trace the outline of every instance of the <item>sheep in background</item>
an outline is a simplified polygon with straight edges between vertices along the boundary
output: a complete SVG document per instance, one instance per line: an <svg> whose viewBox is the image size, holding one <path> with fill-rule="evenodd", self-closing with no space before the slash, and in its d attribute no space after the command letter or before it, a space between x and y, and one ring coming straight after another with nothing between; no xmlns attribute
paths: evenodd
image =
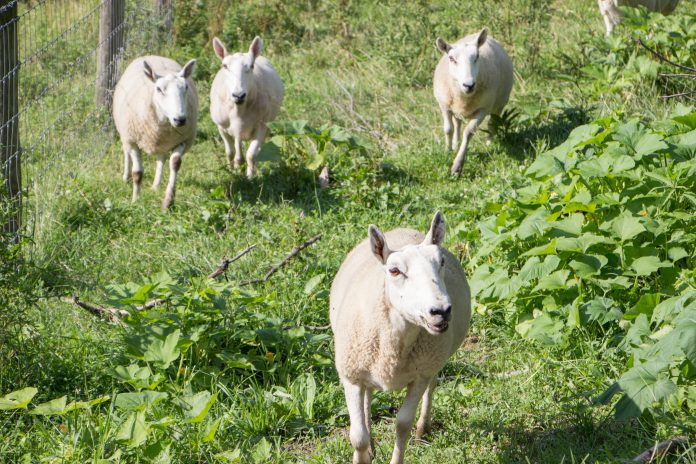
<svg viewBox="0 0 696 464"><path fill-rule="evenodd" d="M659 12L665 15L671 14L677 6L680 0L598 0L598 5L604 20L607 35L612 35L615 26L621 22L621 13L618 7L623 6L630 6L634 7L643 6L649 10L655 12Z"/></svg>
<svg viewBox="0 0 696 464"><path fill-rule="evenodd" d="M370 433L370 408L373 389L392 390L408 388L406 398L397 415L396 426L396 440L390 464L403 464L404 453L419 401L422 397L421 414L417 424L416 438L421 438L429 427L433 392L436 384L436 375L462 343L468 329L470 317L470 290L460 263L451 253L440 246L444 240L445 224L441 213L437 211L426 236L412 229L397 229L384 234L374 225L369 225L367 238L349 253L335 277L330 292L330 317L335 343L335 362L344 390L350 418L350 441L354 449L353 464L369 464L374 454Z"/></svg>
<svg viewBox="0 0 696 464"><path fill-rule="evenodd" d="M213 39L213 47L216 54L222 61L222 68L218 72L212 84L210 96L211 100L210 109L212 119L217 126L225 145L226 156L231 168L239 168L242 163L242 140L252 140L246 152L247 177L252 177L256 170L255 158L261 147L267 132L266 123L272 121L278 113L282 103L284 92L283 82L269 61L260 55L262 48L262 40L257 35L251 43L248 53L239 53L229 54L223 44L217 37ZM234 161L232 157L232 145L234 145Z"/></svg>
<svg viewBox="0 0 696 464"><path fill-rule="evenodd" d="M437 48L443 53L434 73L434 95L440 107L444 122L444 129L447 149L451 150L458 143L461 121L465 118L470 119L464 131L459 149L451 167L451 175L458 175L466 158L466 152L470 139L487 114L500 114L508 101L513 81L513 70L510 58L497 41L487 36L489 31L485 28L479 32L467 36L453 44L449 44L439 36L436 41Z"/></svg>
<svg viewBox="0 0 696 464"><path fill-rule="evenodd" d="M155 176L152 186L153 190L157 189L160 183L166 154L170 153L170 175L162 206L165 211L174 203L176 179L184 153L193 145L196 134L198 107L198 98L195 84L191 78L196 64L196 60L190 60L183 68L173 60L158 56L144 56L136 59L128 66L116 86L113 99L113 118L122 143L124 158L123 180L127 182L131 171L133 184L132 202L139 198L143 169L139 152L158 155Z"/></svg>

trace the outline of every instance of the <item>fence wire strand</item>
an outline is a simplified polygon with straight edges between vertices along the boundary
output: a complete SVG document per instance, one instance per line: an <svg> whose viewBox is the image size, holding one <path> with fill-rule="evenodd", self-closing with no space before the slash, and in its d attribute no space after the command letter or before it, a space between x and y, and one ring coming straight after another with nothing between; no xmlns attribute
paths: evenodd
<svg viewBox="0 0 696 464"><path fill-rule="evenodd" d="M0 112L0 164L2 176L0 186L0 223L5 230L27 235L36 243L47 224L60 219L52 216L52 204L72 189L79 188L79 175L97 164L109 151L114 140L109 106L96 104L100 85L105 85L109 102L119 74L132 59L141 55L158 53L162 48L161 32L163 19L155 13L154 1L122 0L12 0L0 7ZM119 6L125 8L114 16L122 20L115 24L109 34L100 38L100 17L105 11ZM100 47L109 47L108 63L98 64ZM12 45L16 46L16 61L12 60Z"/></svg>

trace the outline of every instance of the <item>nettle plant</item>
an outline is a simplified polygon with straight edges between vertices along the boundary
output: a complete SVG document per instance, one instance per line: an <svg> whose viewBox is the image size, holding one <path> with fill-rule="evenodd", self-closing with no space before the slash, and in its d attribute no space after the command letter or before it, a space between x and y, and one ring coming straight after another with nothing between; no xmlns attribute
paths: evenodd
<svg viewBox="0 0 696 464"><path fill-rule="evenodd" d="M696 143L696 113L681 105L671 118L648 127L637 121L620 122L611 117L575 128L564 143L539 155L526 171L522 186L505 203L488 205L494 215L478 223L476 266L471 283L479 311L500 316L522 336L545 344L568 347L579 332L606 340L627 357L627 371L597 400L607 403L618 391L624 394L615 406L616 417L625 418L672 407L696 409Z"/></svg>
<svg viewBox="0 0 696 464"><path fill-rule="evenodd" d="M694 83L689 79L681 79L682 76L665 76L660 73L677 73L684 72L664 63L660 62L635 41L639 39L646 45L677 64L690 67L696 67L696 56L692 52L696 46L696 14L682 10L678 14L667 16L651 14L646 9L626 8L624 21L613 36L603 36L592 39L584 51L587 56L588 64L582 67L581 72L597 93L634 92L636 85L649 85L655 82L667 93L676 93L684 91L684 87Z"/></svg>
<svg viewBox="0 0 696 464"><path fill-rule="evenodd" d="M179 437L187 436L185 445L191 453L200 450L215 451L214 441L220 429L235 437L240 446L220 457L224 462L239 462L243 450L261 456L251 462L267 462L273 446L266 441L255 443L254 437L275 433L300 433L317 419L315 401L317 385L312 372L331 363L330 353L326 352L329 335L307 333L303 327L285 328L282 320L268 315L275 303L273 295L262 296L242 291L232 283L198 279L184 286L164 273L143 284L112 285L107 288L111 305L130 313L124 320L124 347L117 350L115 364L108 370L115 381L114 393L86 401L69 401L65 396L28 408L38 389L28 387L0 397L0 411L14 411L21 418L42 416L81 443L99 447L98 455L116 457L138 456L146 461L168 462ZM138 309L152 301L159 302L146 310ZM313 286L305 288L305 293L313 293L317 280ZM219 406L221 394L225 404Z"/></svg>

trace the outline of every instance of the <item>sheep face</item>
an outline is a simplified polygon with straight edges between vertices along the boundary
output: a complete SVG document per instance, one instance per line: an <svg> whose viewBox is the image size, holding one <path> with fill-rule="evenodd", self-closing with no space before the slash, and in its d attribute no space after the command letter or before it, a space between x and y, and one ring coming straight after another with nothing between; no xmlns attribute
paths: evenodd
<svg viewBox="0 0 696 464"><path fill-rule="evenodd" d="M441 334L447 331L451 317L451 302L444 282L445 258L440 245L444 239L444 219L439 211L434 218L430 230L422 243L418 245L410 245L398 251L390 251L382 231L372 224L369 228L370 242L373 254L383 263L385 275L385 292L391 307L402 318L410 323L424 328L433 335Z"/></svg>
<svg viewBox="0 0 696 464"><path fill-rule="evenodd" d="M473 93L476 87L478 72L479 48L486 42L487 36L487 30L485 27L477 36L474 42L466 43L458 43L453 46L441 38L437 39L436 44L439 50L448 56L449 62L448 68L450 77L456 82L459 89L465 94L469 94Z"/></svg>
<svg viewBox="0 0 696 464"><path fill-rule="evenodd" d="M228 54L224 45L218 38L214 38L213 45L215 52L222 61L222 67L224 72L226 88L229 93L229 98L233 100L237 105L243 105L254 88L254 77L253 73L255 60L261 54L262 44L261 38L257 36L252 42L247 53L240 53Z"/></svg>
<svg viewBox="0 0 696 464"><path fill-rule="evenodd" d="M187 95L189 91L189 87L187 80L193 72L196 62L195 60L190 60L180 72L164 75L158 75L145 60L143 64L145 76L154 84L152 100L159 122L164 125L167 121L174 127L180 127L186 124L188 115Z"/></svg>

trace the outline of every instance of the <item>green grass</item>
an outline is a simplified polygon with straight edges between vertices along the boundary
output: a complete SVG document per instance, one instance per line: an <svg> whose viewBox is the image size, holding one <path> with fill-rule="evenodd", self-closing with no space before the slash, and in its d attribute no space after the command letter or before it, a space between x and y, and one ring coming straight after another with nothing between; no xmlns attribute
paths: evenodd
<svg viewBox="0 0 696 464"><path fill-rule="evenodd" d="M279 120L307 120L313 125L336 124L369 141L368 155L343 159L337 153L332 188L321 191L300 150L285 154L280 163L262 163L260 176L250 181L226 166L224 149L208 112L209 81L219 65L205 39L204 7L178 19L178 42L170 54L182 62L193 56L200 60L196 75L201 103L198 141L184 157L173 210L164 215L159 209L163 193L144 188L139 202L130 203L131 186L120 180L122 153L118 139L106 133L100 143L113 142L103 154L82 143L62 155L71 162L75 176L55 175L50 178L60 186L41 220L32 253L31 269L45 297L29 309L30 323L0 350L0 395L29 386L39 389L32 406L67 394L69 401L113 397L90 411L43 417L0 411L0 459L9 462L88 462L111 458L111 462L154 462L147 447L168 443L170 462L275 462L332 463L349 461L348 417L335 369L294 345L283 345L298 358L278 358L279 372L214 371L209 363L184 356L186 371L162 370L167 379L160 388L174 396L205 390L219 394L205 423L221 420L214 440L202 443L200 426L184 422L170 403L148 411L148 423L172 419L171 425L154 427L145 445L131 449L114 437L114 429L124 416L114 405L114 394L129 390L109 373L116 366L130 363L123 336L137 328L109 325L60 298L75 294L95 304L108 304L110 284L145 283L164 270L183 287L205 288L202 278L216 268L222 256L230 257L252 243L257 248L231 266L226 276L231 284L260 277L296 245L320 232L323 238L284 267L266 283L244 288L261 299L257 310L286 324L322 325L328 323L328 291L333 276L348 251L366 236L367 226L426 228L435 209L442 209L448 223L446 246L458 253L470 274L469 248L477 245L465 237L487 215L486 204L502 200L521 183L521 172L543 148L559 144L575 126L611 114L650 120L670 114L675 102L660 100L661 81L647 78L617 92L604 91L579 71L608 52L595 46L604 28L594 2L575 0L547 2L530 0L503 2L388 2L378 7L369 2L327 1L292 3L270 1L237 3L227 11L222 37L230 50L245 49L256 33L263 35L267 53L285 81L286 97ZM692 449L663 462L696 462L693 446L694 420L683 410L662 417L615 421L609 406L593 406L591 401L623 372L625 361L605 339L580 335L564 350L523 340L495 314L477 304L471 331L478 339L461 349L444 369L434 405L435 428L424 443L409 443L406 462L477 463L609 463L631 458L658 441L681 434L690 434ZM487 25L513 57L517 76L510 106L521 113L508 134L488 140L485 132L475 135L460 179L448 177L453 154L445 152L439 112L429 84L438 56L433 42L438 34L453 39ZM373 408L376 462L387 462L393 445L394 419L402 393L377 393ZM305 410L308 403L301 374L310 375L318 385L311 415ZM154 159L145 160L145 187L153 179ZM305 293L307 281L322 274L319 286ZM694 11L696 1L684 0L677 11ZM331 354L332 342L322 341L319 349ZM627 40L631 29L622 26L616 31Z"/></svg>

